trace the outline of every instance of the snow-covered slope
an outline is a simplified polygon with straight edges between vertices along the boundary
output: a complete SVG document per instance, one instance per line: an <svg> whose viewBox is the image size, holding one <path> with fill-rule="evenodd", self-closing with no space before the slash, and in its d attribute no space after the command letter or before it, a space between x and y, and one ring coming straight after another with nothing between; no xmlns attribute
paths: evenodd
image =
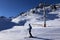
<svg viewBox="0 0 60 40"><path fill-rule="evenodd" d="M60 22L60 19L57 19L53 20L47 21L47 24L50 26L46 27L41 26L43 27L38 26L40 27L33 27L32 32L32 36L33 34L34 38L27 38L25 37L29 37L28 30L27 29L29 28L26 28L30 26L14 26L13 28L6 30L0 32L0 39L3 40L60 40L60 24L59 26Z"/></svg>
<svg viewBox="0 0 60 40"><path fill-rule="evenodd" d="M44 24L43 17L43 9L37 8L39 9L35 8L34 8L24 13L17 17L12 19L12 21L5 21L5 19L3 20L4 19L0 19L1 20L0 23L0 27L4 28L2 30L1 28L0 35L0 40L60 40L60 8L56 9L58 10L52 11L51 12L51 8L48 6L49 7L45 7L47 12L46 13L46 17L47 21L46 19L47 27L43 27L43 22ZM28 31L29 25L28 24L31 24L32 28L32 36L33 34L34 38L25 38L30 36L29 35ZM2 27L1 25L2 23ZM50 11L47 11L48 10ZM21 25L22 25L22 26L21 27ZM7 30L6 31L6 29L7 29Z"/></svg>
<svg viewBox="0 0 60 40"><path fill-rule="evenodd" d="M44 19L44 14L43 16L44 12L43 8L34 8L30 10L21 14L21 15L17 17L12 19L12 22L22 24L20 23L24 24L24 26L28 25L29 23L33 25L40 25L38 26L43 25ZM60 8L58 8L54 11L53 12L50 6L46 6L48 7L45 7L46 15L46 21L58 19L60 18ZM21 23L21 21L22 21L22 22Z"/></svg>

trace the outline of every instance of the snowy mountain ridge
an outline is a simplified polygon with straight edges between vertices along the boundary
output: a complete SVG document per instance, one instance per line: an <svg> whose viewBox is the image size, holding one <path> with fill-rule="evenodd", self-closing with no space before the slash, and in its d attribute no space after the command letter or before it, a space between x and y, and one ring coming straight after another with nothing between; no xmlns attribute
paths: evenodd
<svg viewBox="0 0 60 40"><path fill-rule="evenodd" d="M29 24L30 23L35 24L33 23L39 24L40 21L41 23L43 22L44 18L44 9L42 8L37 7L39 8L34 8L28 11L23 13L19 16L13 19L12 18L12 22L19 23L21 22L19 21L22 21L21 23L23 23L23 21L27 21L26 22L26 23L23 24L27 25L27 23ZM46 16L46 21L51 20L57 19L60 18L60 8L56 7L58 8L54 11L51 10L54 10L50 8L52 7L48 6L46 8L45 6ZM36 23L37 22L39 23ZM42 22L41 22L41 21L42 21Z"/></svg>

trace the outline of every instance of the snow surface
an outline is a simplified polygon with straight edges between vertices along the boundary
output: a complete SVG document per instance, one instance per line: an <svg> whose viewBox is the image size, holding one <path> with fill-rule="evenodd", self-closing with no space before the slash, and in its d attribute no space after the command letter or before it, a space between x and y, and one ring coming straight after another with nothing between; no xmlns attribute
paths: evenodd
<svg viewBox="0 0 60 40"><path fill-rule="evenodd" d="M0 40L60 40L60 9L57 10L53 12L48 12L48 14L54 14L52 15L58 14L57 15L52 17L54 17L54 19L50 19L48 18L46 22L47 23L47 27L43 27L43 22L44 24L43 19L43 15L42 14L40 15L41 14L32 13L33 10L37 11L38 13L42 11L39 9L36 10L35 8L33 9L29 10L31 11L26 12L23 14L11 20L13 21L10 22L11 21L7 21L8 23L5 25L10 24L9 26L10 26L12 22L14 25L12 25L13 27L9 29L0 31ZM28 24L31 24L32 28L32 35L35 37L33 38L28 38L29 36L28 30L29 26ZM19 25L21 21L24 22L25 21L26 19L26 21L23 26L19 26L18 23ZM3 23L4 21L0 22ZM58 16L58 18L55 17ZM5 22L5 23L6 23L7 22ZM3 24L3 26L4 26L4 25Z"/></svg>

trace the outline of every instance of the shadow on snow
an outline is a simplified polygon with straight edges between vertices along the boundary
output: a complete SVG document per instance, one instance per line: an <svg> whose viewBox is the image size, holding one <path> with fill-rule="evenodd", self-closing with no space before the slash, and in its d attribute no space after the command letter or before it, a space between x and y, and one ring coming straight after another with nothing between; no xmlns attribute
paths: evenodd
<svg viewBox="0 0 60 40"><path fill-rule="evenodd" d="M20 21L19 23L15 23L10 21L2 20L1 18L0 23L0 31L1 31L12 28L15 26L21 26L25 24L26 20Z"/></svg>
<svg viewBox="0 0 60 40"><path fill-rule="evenodd" d="M53 39L48 39L46 38L34 37L35 36L31 37L37 39L47 40L51 40Z"/></svg>

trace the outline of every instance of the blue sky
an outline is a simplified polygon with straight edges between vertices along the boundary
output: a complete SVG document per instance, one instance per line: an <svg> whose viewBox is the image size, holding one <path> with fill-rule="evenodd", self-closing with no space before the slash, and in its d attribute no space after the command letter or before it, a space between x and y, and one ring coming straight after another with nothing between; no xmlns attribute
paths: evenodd
<svg viewBox="0 0 60 40"><path fill-rule="evenodd" d="M58 0L0 0L0 16L7 16L5 17L15 16L22 12L26 11L37 6L40 2L45 2L50 4L59 3L60 3L60 1Z"/></svg>

